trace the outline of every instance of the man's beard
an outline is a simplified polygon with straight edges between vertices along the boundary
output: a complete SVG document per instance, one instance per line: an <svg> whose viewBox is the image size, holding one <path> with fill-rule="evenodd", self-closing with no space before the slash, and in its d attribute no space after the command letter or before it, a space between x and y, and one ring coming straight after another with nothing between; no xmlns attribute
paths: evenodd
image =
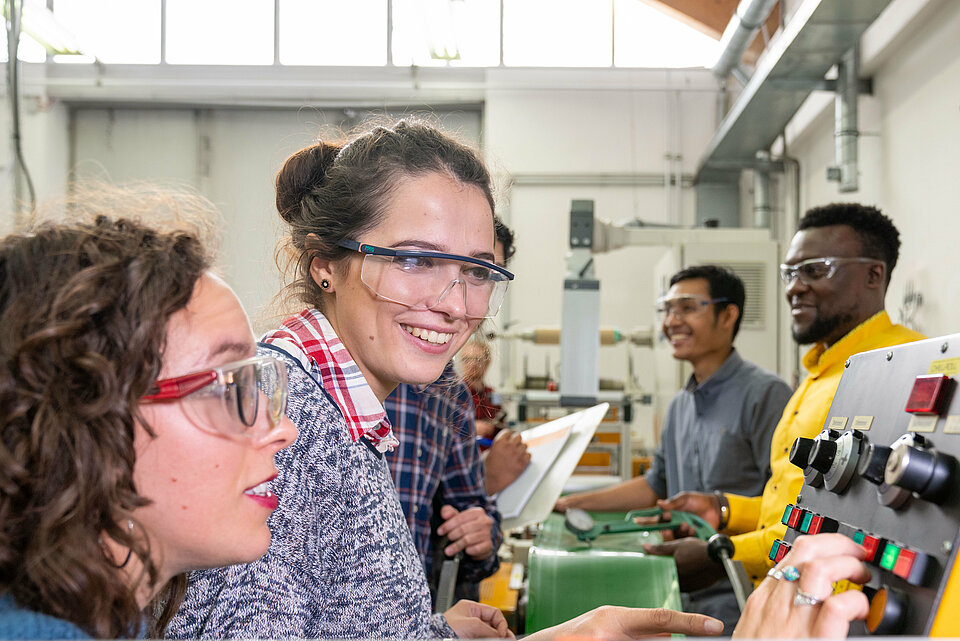
<svg viewBox="0 0 960 641"><path fill-rule="evenodd" d="M850 313L842 313L831 316L822 316L818 308L817 314L812 323L804 330L799 332L795 327L792 331L793 339L800 345L810 344L822 341L834 335L839 328L851 326L855 317Z"/></svg>

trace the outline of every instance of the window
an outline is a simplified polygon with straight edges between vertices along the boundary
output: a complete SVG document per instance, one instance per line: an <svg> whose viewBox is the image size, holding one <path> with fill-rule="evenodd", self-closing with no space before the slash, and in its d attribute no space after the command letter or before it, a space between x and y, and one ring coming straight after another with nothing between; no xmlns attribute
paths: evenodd
<svg viewBox="0 0 960 641"><path fill-rule="evenodd" d="M712 65L719 51L719 42L639 0L278 0L54 0L54 16L64 30L74 35L87 56L56 56L56 62L91 62L143 64L268 65L379 66L388 65L388 29L392 27L390 61L397 66L495 67L501 65L543 67L699 67ZM30 39L26 27L20 49L23 60L42 62L46 58L42 47ZM161 19L164 11L166 28L165 59L161 61ZM275 56L275 23L280 37Z"/></svg>
<svg viewBox="0 0 960 641"><path fill-rule="evenodd" d="M155 64L160 62L160 38L161 6L159 0L55 0L54 15L58 22L69 27L69 31L75 35L82 51L91 54L82 56L59 56L57 62L91 62L95 57L105 63Z"/></svg>
<svg viewBox="0 0 960 641"><path fill-rule="evenodd" d="M393 61L395 65L482 67L499 65L499 3L495 0L393 0Z"/></svg>
<svg viewBox="0 0 960 641"><path fill-rule="evenodd" d="M274 1L268 0L166 0L166 61L171 64L240 65L271 65L274 60Z"/></svg>
<svg viewBox="0 0 960 641"><path fill-rule="evenodd" d="M615 0L615 67L697 67L712 66L720 51L719 41L696 30L638 0Z"/></svg>
<svg viewBox="0 0 960 641"><path fill-rule="evenodd" d="M387 4L385 0L281 0L279 10L280 38L280 63L287 65L381 66L386 64Z"/></svg>
<svg viewBox="0 0 960 641"><path fill-rule="evenodd" d="M590 67L609 67L612 63L612 6L609 1L599 0L504 0L504 37L503 54L504 64L508 66Z"/></svg>

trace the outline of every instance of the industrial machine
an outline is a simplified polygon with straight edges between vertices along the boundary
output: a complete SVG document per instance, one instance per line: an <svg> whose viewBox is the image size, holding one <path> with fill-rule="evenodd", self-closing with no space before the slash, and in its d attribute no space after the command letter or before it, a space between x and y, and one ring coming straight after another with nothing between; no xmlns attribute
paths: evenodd
<svg viewBox="0 0 960 641"><path fill-rule="evenodd" d="M782 559L797 536L807 533L840 532L866 547L872 578L863 589L872 602L866 623L855 623L850 634L960 636L960 572L954 572L960 540L960 396L956 392L960 366L960 334L855 355L847 363L823 431L814 439L796 439L789 459L804 470L805 484L795 503L784 507L783 522L788 528L784 540L776 542L770 552L772 560Z"/></svg>
<svg viewBox="0 0 960 641"><path fill-rule="evenodd" d="M696 515L678 511L667 514L656 507L627 513L591 513L578 509L569 509L563 518L554 513L542 524L529 555L529 597L527 605L526 632L533 632L561 622L602 605L680 608L680 597L676 566L671 558L644 554L643 544L661 542L661 532L686 525L701 539L708 541L708 554L723 565L729 576L741 608L749 592L749 580L741 565L732 561L733 545L727 536L718 533L706 522Z"/></svg>
<svg viewBox="0 0 960 641"><path fill-rule="evenodd" d="M647 555L643 550L644 543L659 543L662 539L657 531L640 532L632 528L627 532L612 531L589 541L581 540L577 533L566 527L564 515L552 514L542 523L530 551L528 561L528 600L526 606L526 633L534 632L567 620L601 605L620 605L634 607L666 607L679 610L681 605L676 566L672 558ZM598 526L623 524L625 515L621 513L591 513Z"/></svg>

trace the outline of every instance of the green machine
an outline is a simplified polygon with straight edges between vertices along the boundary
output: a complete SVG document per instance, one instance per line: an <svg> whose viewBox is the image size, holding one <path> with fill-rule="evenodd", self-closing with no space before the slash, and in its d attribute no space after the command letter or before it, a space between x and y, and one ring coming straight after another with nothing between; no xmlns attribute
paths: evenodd
<svg viewBox="0 0 960 641"><path fill-rule="evenodd" d="M618 605L634 607L663 607L680 610L681 604L676 567L672 558L649 555L643 552L643 544L662 542L661 531L674 529L685 523L695 530L698 537L708 541L717 533L708 524L693 514L673 512L667 520L658 508L627 513L587 513L581 510L569 510L566 515L552 514L542 523L530 551L528 561L529 582L525 632L530 633L562 622L602 605ZM634 522L634 517L658 517L648 524L640 525Z"/></svg>

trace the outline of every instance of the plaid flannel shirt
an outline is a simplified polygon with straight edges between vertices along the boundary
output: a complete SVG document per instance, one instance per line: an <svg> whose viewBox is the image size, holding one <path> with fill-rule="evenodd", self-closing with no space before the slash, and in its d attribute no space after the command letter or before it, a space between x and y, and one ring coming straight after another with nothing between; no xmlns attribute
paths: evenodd
<svg viewBox="0 0 960 641"><path fill-rule="evenodd" d="M323 388L328 392L343 412L351 438L355 442L364 436L381 452L392 450L398 444L383 407L367 383L360 369L336 334L331 324L319 310L307 309L283 322L280 329L269 332L262 337L261 342L283 348L287 353L298 354L305 352L320 370ZM302 363L305 370L310 371L310 363Z"/></svg>
<svg viewBox="0 0 960 641"><path fill-rule="evenodd" d="M476 442L475 413L470 392L449 364L438 381L428 386L401 385L386 399L385 406L399 443L395 452L387 457L400 500L428 578L432 576L433 559L434 497L439 491L440 505L449 504L461 511L476 506L482 507L493 519L491 534L494 550L502 543L501 518L494 501L485 494L483 465ZM499 559L495 552L484 560L475 560L465 556L461 563L458 583L475 583L493 574L499 568Z"/></svg>

